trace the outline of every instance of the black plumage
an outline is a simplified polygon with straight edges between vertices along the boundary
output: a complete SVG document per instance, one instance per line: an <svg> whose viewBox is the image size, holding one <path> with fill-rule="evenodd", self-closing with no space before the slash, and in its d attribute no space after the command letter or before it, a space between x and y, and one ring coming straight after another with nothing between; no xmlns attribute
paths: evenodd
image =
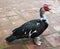
<svg viewBox="0 0 60 49"><path fill-rule="evenodd" d="M11 42L15 40L16 39L29 38L29 37L34 38L38 36L43 33L43 32L48 26L48 24L44 18L43 17L45 17L43 15L44 13L44 11L42 9L41 7L40 11L41 15L39 16L43 16L41 18L42 18L44 19L40 20L41 19L31 20L25 23L19 27L15 29L12 31L14 33L12 35L6 38L6 41Z"/></svg>

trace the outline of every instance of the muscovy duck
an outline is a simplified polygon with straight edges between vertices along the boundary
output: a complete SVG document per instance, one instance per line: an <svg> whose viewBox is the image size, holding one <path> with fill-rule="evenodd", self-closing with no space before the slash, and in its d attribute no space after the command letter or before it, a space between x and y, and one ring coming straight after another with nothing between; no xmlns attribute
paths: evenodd
<svg viewBox="0 0 60 49"><path fill-rule="evenodd" d="M40 8L40 17L42 18L39 19L31 20L25 23L19 27L15 29L11 32L13 32L13 34L6 38L7 43L8 42L11 42L15 40L16 39L29 38L29 37L33 39L34 39L35 43L38 45L42 44L41 43L39 39L39 35L41 35L48 26L48 20L46 18L45 13L44 15L45 12L50 10L49 6L45 4L44 6Z"/></svg>

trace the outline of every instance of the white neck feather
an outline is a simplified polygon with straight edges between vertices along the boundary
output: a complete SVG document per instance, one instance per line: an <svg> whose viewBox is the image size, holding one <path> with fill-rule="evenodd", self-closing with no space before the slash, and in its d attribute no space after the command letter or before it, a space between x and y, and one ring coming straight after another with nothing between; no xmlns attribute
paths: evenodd
<svg viewBox="0 0 60 49"><path fill-rule="evenodd" d="M49 23L47 18L45 14L41 15L44 17L41 17L41 20L47 20L45 22Z"/></svg>

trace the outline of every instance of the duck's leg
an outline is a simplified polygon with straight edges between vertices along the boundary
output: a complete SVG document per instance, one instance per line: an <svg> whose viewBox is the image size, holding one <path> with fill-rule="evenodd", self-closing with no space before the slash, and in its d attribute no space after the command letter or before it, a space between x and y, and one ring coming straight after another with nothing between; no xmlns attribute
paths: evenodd
<svg viewBox="0 0 60 49"><path fill-rule="evenodd" d="M33 32L31 36L31 38L32 38L34 43L37 45L41 45L42 41L41 43L41 39L40 36L41 32L37 32L37 30L33 31Z"/></svg>
<svg viewBox="0 0 60 49"><path fill-rule="evenodd" d="M40 40L40 36L37 37L36 36L33 40L36 45L41 45L42 42Z"/></svg>

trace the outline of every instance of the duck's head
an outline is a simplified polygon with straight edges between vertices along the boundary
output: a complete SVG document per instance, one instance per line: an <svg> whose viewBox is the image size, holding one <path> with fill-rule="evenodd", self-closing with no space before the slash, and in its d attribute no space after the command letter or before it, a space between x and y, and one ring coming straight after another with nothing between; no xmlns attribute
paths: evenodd
<svg viewBox="0 0 60 49"><path fill-rule="evenodd" d="M50 10L49 5L45 4L44 4L43 8L42 6L43 11L50 11L51 9Z"/></svg>

